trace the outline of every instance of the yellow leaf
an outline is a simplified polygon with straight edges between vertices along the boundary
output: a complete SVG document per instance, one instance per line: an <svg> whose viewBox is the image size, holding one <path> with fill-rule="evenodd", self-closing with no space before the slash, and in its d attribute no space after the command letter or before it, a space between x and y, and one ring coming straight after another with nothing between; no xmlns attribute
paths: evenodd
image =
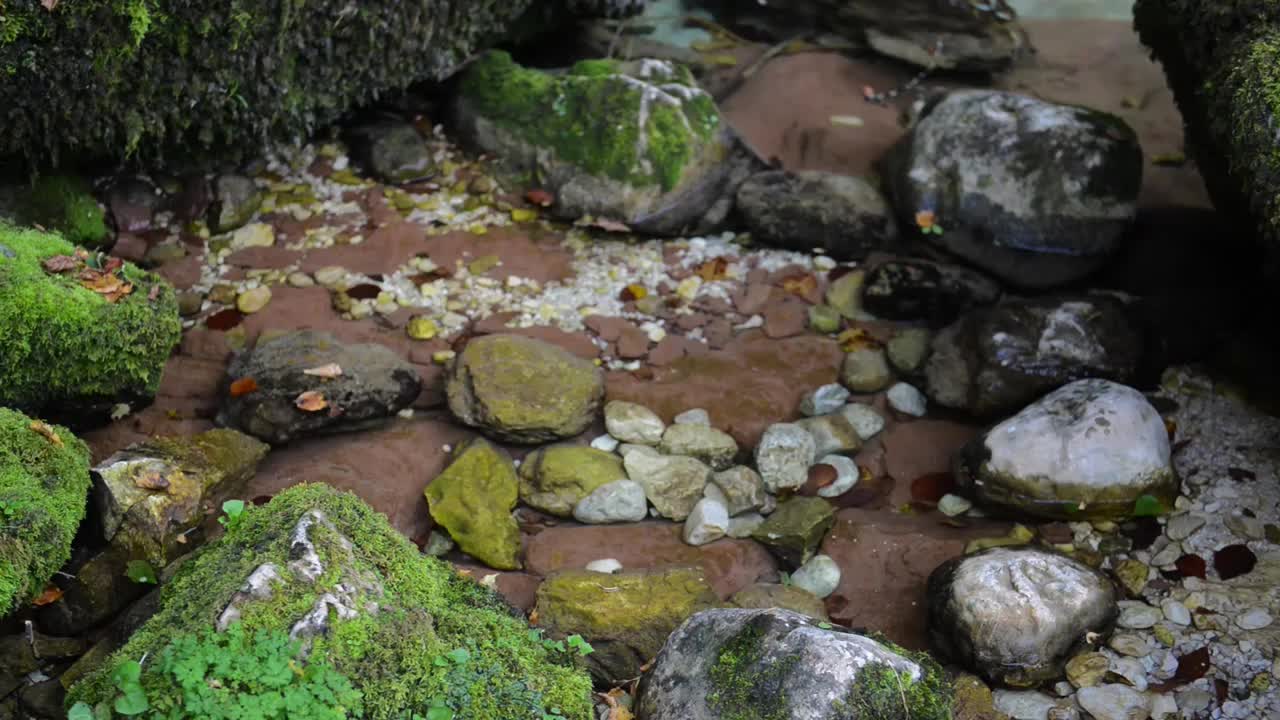
<svg viewBox="0 0 1280 720"><path fill-rule="evenodd" d="M60 437L55 432L51 426L41 421L36 420L29 423L29 428L46 438L49 442L58 447L62 447L64 444Z"/></svg>
<svg viewBox="0 0 1280 720"><path fill-rule="evenodd" d="M538 214L536 210L525 208L513 208L511 211L511 217L514 223L526 223L534 221L538 218Z"/></svg>
<svg viewBox="0 0 1280 720"><path fill-rule="evenodd" d="M295 407L306 412L317 412L328 407L328 403L322 394L316 391L306 391L297 396L295 400Z"/></svg>

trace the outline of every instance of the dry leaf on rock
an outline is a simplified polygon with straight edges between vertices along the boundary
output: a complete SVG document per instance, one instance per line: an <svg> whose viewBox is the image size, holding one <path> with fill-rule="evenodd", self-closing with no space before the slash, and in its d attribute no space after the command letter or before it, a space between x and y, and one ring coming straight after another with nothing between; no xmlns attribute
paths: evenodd
<svg viewBox="0 0 1280 720"><path fill-rule="evenodd" d="M41 421L36 420L29 423L29 428L43 436L50 442L56 446L63 447L63 442L60 437L56 434L51 426Z"/></svg>
<svg viewBox="0 0 1280 720"><path fill-rule="evenodd" d="M256 391L259 386L253 378L249 377L245 377L236 380L232 382L229 389L229 393L232 398L240 397Z"/></svg>
<svg viewBox="0 0 1280 720"><path fill-rule="evenodd" d="M295 406L299 409L308 412L318 412L328 407L328 403L323 394L317 391L306 391L297 396L295 400Z"/></svg>
<svg viewBox="0 0 1280 720"><path fill-rule="evenodd" d="M170 481L157 471L153 471L134 478L134 485L142 489L149 490L166 490L170 485Z"/></svg>
<svg viewBox="0 0 1280 720"><path fill-rule="evenodd" d="M62 589L50 583L44 589L40 595L33 600L32 604L37 607L42 607L53 603L60 599L64 593Z"/></svg>
<svg viewBox="0 0 1280 720"><path fill-rule="evenodd" d="M782 282L782 288L787 292L797 296L804 297L816 291L818 283L816 276L812 274L804 274L787 277Z"/></svg>
<svg viewBox="0 0 1280 720"><path fill-rule="evenodd" d="M343 369L336 363L329 363L327 364L303 370L303 373L310 376L330 379L338 377L343 375Z"/></svg>
<svg viewBox="0 0 1280 720"><path fill-rule="evenodd" d="M699 277L705 282L712 282L726 279L728 270L729 260L723 256L719 256L703 263L696 268L694 272Z"/></svg>
<svg viewBox="0 0 1280 720"><path fill-rule="evenodd" d="M55 255L42 261L42 266L47 272L54 273L60 273L75 269L80 266L80 261L75 257L67 255Z"/></svg>

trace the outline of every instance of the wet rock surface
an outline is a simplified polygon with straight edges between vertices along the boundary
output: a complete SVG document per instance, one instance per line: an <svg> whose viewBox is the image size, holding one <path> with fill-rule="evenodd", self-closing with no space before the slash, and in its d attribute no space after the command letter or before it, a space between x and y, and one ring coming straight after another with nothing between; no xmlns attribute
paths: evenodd
<svg viewBox="0 0 1280 720"><path fill-rule="evenodd" d="M832 257L841 260L861 259L874 251L888 249L896 239L897 229L891 210L879 190L863 178L815 172L791 174L781 171L770 171L750 176L738 189L736 206L745 226L758 240L776 246L806 252L819 247Z"/></svg>

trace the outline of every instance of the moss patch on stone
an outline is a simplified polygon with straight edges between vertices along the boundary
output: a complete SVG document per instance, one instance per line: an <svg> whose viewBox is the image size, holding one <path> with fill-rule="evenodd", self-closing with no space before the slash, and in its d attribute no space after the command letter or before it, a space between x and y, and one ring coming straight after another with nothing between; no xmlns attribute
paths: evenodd
<svg viewBox="0 0 1280 720"><path fill-rule="evenodd" d="M790 708L786 698L785 681L801 658L797 655L786 656L767 666L761 673L748 670L758 668L765 653L762 643L763 634L758 626L750 623L720 649L715 664L709 669L708 678L712 690L707 697L708 706L720 714L721 720L789 720Z"/></svg>
<svg viewBox="0 0 1280 720"><path fill-rule="evenodd" d="M493 592L455 573L447 564L425 557L384 518L353 495L321 485L301 485L285 490L264 507L248 509L223 536L190 559L163 589L160 609L105 666L72 688L68 702L104 703L115 696L110 674L120 663L160 652L176 637L209 631L252 572L265 563L275 563L288 582L274 585L271 598L241 603L239 624L246 632L285 631L340 583L364 582L377 609L364 605L354 618L328 613L328 632L311 637L307 658L321 658L362 691L364 718L401 720L415 713L423 715L434 700L445 702L458 718L502 718L540 720L555 711L569 720L586 720L591 717L590 678L572 667L569 659L542 644ZM300 519L317 509L330 524L315 523L309 531L324 570L312 584L299 581L288 569L293 536ZM466 661L458 664L445 657L456 650L466 650Z"/></svg>
<svg viewBox="0 0 1280 720"><path fill-rule="evenodd" d="M512 460L506 452L482 439L476 439L457 447L447 468L426 487L425 494L432 517L447 530L463 551L490 566L499 569L515 569L521 566L519 555L521 544L518 524L511 514L518 500L518 484Z"/></svg>
<svg viewBox="0 0 1280 720"><path fill-rule="evenodd" d="M677 186L696 149L716 135L720 128L719 114L710 96L700 90L687 68L651 60L640 78L625 75L621 64L610 61L583 61L561 76L519 66L506 52L492 51L470 66L462 78L461 95L484 117L535 146L551 149L561 161L575 165L589 173L640 186L659 186L666 192Z"/></svg>
<svg viewBox="0 0 1280 720"><path fill-rule="evenodd" d="M536 509L564 517L571 517L575 505L599 487L628 477L619 456L593 448L573 445L558 445L540 449L526 457L519 470L521 500Z"/></svg>
<svg viewBox="0 0 1280 720"><path fill-rule="evenodd" d="M164 364L180 337L181 326L174 289L157 276L126 263L119 274L135 287L131 294L112 304L67 274L51 275L40 264L50 256L72 254L74 246L57 235L0 225L0 367L5 368L5 382L0 387L0 404L38 413L48 408L69 411L79 407L143 400L153 397L159 384Z"/></svg>
<svg viewBox="0 0 1280 720"><path fill-rule="evenodd" d="M92 248L100 247L108 240L109 234L104 211L93 195L87 182L75 176L55 174L51 175L41 175L24 195L21 208L26 222L39 225L59 233L68 240L76 244Z"/></svg>
<svg viewBox="0 0 1280 720"><path fill-rule="evenodd" d="M90 482L88 448L65 428L51 428L59 442L54 442L32 427L33 419L16 411L0 408L0 617L41 593L46 582L69 557L72 540L84 516Z"/></svg>

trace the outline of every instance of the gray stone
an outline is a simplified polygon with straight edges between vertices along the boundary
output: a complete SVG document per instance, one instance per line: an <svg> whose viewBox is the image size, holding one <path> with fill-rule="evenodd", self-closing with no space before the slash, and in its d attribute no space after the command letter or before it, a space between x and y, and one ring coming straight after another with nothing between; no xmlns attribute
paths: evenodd
<svg viewBox="0 0 1280 720"><path fill-rule="evenodd" d="M694 408L680 413L673 418L674 424L710 426L711 422L709 414L705 409L699 408Z"/></svg>
<svg viewBox="0 0 1280 720"><path fill-rule="evenodd" d="M1183 513L1169 518L1164 532L1171 540L1178 541L1185 540L1206 524L1207 518L1202 515L1189 513Z"/></svg>
<svg viewBox="0 0 1280 720"><path fill-rule="evenodd" d="M262 194L252 179L241 175L231 174L224 174L215 178L212 183L213 198L209 210L208 224L211 232L215 234L228 233L247 224L261 206Z"/></svg>
<svg viewBox="0 0 1280 720"><path fill-rule="evenodd" d="M714 499L705 497L696 503L686 520L683 530L682 537L687 544L695 546L704 545L724 537L728 531L730 520L728 512L724 505Z"/></svg>
<svg viewBox="0 0 1280 720"><path fill-rule="evenodd" d="M660 515L672 520L683 521L692 511L694 506L703 496L704 487L711 479L711 469L696 458L681 456L662 456L635 452L624 457L624 466L630 479L640 484L646 496Z"/></svg>
<svg viewBox="0 0 1280 720"><path fill-rule="evenodd" d="M804 415L812 417L836 412L844 406L850 395L849 391L841 385L833 383L833 384L824 385L804 395L800 404L800 412Z"/></svg>
<svg viewBox="0 0 1280 720"><path fill-rule="evenodd" d="M923 417L927 411L927 401L923 393L910 384L899 382L890 387L886 397L891 407L898 412L914 417Z"/></svg>
<svg viewBox="0 0 1280 720"><path fill-rule="evenodd" d="M978 437L963 449L956 464L958 486L982 505L1005 508L1037 517L1070 520L1130 517L1139 498L1150 495L1171 508L1180 486L1172 466L1168 434L1160 415L1137 390L1105 380L1081 380L1059 389Z"/></svg>
<svg viewBox="0 0 1280 720"><path fill-rule="evenodd" d="M889 361L894 370L903 374L910 375L920 371L929 353L932 334L929 330L922 328L906 328L897 332L889 341L886 346L886 350Z"/></svg>
<svg viewBox="0 0 1280 720"><path fill-rule="evenodd" d="M642 486L630 479L613 482L598 488L574 506L573 515L577 521L589 524L603 524L623 522L639 522L647 516L648 507L645 492Z"/></svg>
<svg viewBox="0 0 1280 720"><path fill-rule="evenodd" d="M638 404L617 400L606 403L604 410L606 428L609 434L623 443L655 446L660 442L666 425L656 413Z"/></svg>
<svg viewBox="0 0 1280 720"><path fill-rule="evenodd" d="M733 516L763 507L768 497L763 480L755 470L746 466L737 466L715 473L712 477L713 487L717 487L722 492L729 513Z"/></svg>
<svg viewBox="0 0 1280 720"><path fill-rule="evenodd" d="M1007 715L1013 720L1047 720L1049 711L1058 706L1058 701L1054 698L1041 692L1030 690L1011 690L997 689L993 694L995 709Z"/></svg>
<svg viewBox="0 0 1280 720"><path fill-rule="evenodd" d="M667 428L663 434L659 447L660 452L671 455L684 455L696 458L711 466L712 470L724 470L732 466L738 453L737 443L730 435L707 425L697 424L682 424L676 423Z"/></svg>
<svg viewBox="0 0 1280 720"><path fill-rule="evenodd" d="M860 469L852 459L843 455L826 455L818 460L818 464L826 464L836 469L837 477L833 483L818 489L817 493L820 497L833 498L844 494L854 487L860 479Z"/></svg>
<svg viewBox="0 0 1280 720"><path fill-rule="evenodd" d="M854 453L863 445L863 440L857 430L843 413L834 413L821 416L801 419L793 423L809 433L813 440L815 457L837 453Z"/></svg>
<svg viewBox="0 0 1280 720"><path fill-rule="evenodd" d="M1153 627L1162 620L1162 614L1159 609L1139 601L1123 601L1119 604L1121 611L1117 621L1117 625L1124 628L1133 629L1147 629Z"/></svg>
<svg viewBox="0 0 1280 720"><path fill-rule="evenodd" d="M1075 698L1082 708L1097 720L1144 720L1148 715L1149 709L1146 698L1143 694L1125 685L1119 684L1109 684L1093 687L1081 688Z"/></svg>
<svg viewBox="0 0 1280 720"><path fill-rule="evenodd" d="M1040 290L1077 280L1098 268L1116 248L1133 221L1143 168L1142 154L1135 132L1119 117L1077 106L1060 105L1014 93L985 90L958 90L930 105L908 135L887 156L887 174L902 222L912 222L919 211L931 211L941 234L924 234L931 242L1012 284Z"/></svg>
<svg viewBox="0 0 1280 720"><path fill-rule="evenodd" d="M933 571L928 580L928 627L933 646L949 658L994 681L1023 687L1060 676L1065 662L1088 632L1107 634L1118 614L1116 588L1105 575L1061 554L1029 546L1013 548L997 547L949 560Z"/></svg>
<svg viewBox="0 0 1280 720"><path fill-rule="evenodd" d="M885 352L878 348L860 348L845 354L840 371L840 380L849 390L859 393L873 393L884 389L892 380L892 374L889 368Z"/></svg>
<svg viewBox="0 0 1280 720"><path fill-rule="evenodd" d="M888 320L926 323L931 328L939 328L950 324L968 311L993 304L1001 297L1001 290L997 284L979 272L960 266L943 264L921 259L897 259L876 265L867 276L861 298L862 306L874 316ZM899 351L903 360L911 356L910 345L915 339L908 339L908 352Z"/></svg>
<svg viewBox="0 0 1280 720"><path fill-rule="evenodd" d="M780 490L798 488L807 481L809 468L816 456L816 447L813 437L806 429L796 424L776 423L766 429L755 451L756 466L768 491L776 493Z"/></svg>
<svg viewBox="0 0 1280 720"><path fill-rule="evenodd" d="M583 568L588 571L608 574L614 574L623 570L622 564L617 560L613 558L607 558L603 559L598 559L590 562Z"/></svg>
<svg viewBox="0 0 1280 720"><path fill-rule="evenodd" d="M255 391L235 396L225 388L218 421L275 445L318 434L360 430L386 422L417 399L421 386L420 373L399 355L382 344L345 345L328 333L302 329L259 341L254 348L235 357L228 367L226 385L247 377L256 382ZM342 374L329 378L308 374L304 371L332 364L339 366ZM299 397L308 392L318 393L322 405L317 409L301 409Z"/></svg>
<svg viewBox="0 0 1280 720"><path fill-rule="evenodd" d="M973 503L966 498L953 494L948 493L941 498L938 503L938 510L949 517L956 517L967 512L973 507Z"/></svg>
<svg viewBox="0 0 1280 720"><path fill-rule="evenodd" d="M1165 617L1168 621L1181 626L1189 626L1191 623L1191 617L1190 610L1182 603L1173 599L1168 599L1161 603L1161 609Z"/></svg>
<svg viewBox="0 0 1280 720"><path fill-rule="evenodd" d="M884 429L886 422L882 414L870 405L855 402L847 405L839 412L852 426L859 437L864 441L869 440Z"/></svg>
<svg viewBox="0 0 1280 720"><path fill-rule="evenodd" d="M1107 642L1110 648L1123 655L1140 658L1148 656L1154 649L1152 642L1146 637L1136 634L1124 633L1115 635Z"/></svg>
<svg viewBox="0 0 1280 720"><path fill-rule="evenodd" d="M862 259L871 252L889 247L897 237L897 230L891 209L878 189L864 178L817 171L788 172L777 169L751 175L738 189L737 209L753 238L764 243L802 252L810 252L819 247L836 260Z"/></svg>
<svg viewBox="0 0 1280 720"><path fill-rule="evenodd" d="M353 156L375 176L387 183L396 184L424 178L432 173L434 165L431 151L424 139L413 125L406 122L378 122L351 130Z"/></svg>
<svg viewBox="0 0 1280 720"><path fill-rule="evenodd" d="M805 563L791 575L791 581L794 586L809 592L821 599L826 598L836 590L841 578L841 570L838 564L830 557L824 554L817 554Z"/></svg>
<svg viewBox="0 0 1280 720"><path fill-rule="evenodd" d="M646 720L720 720L741 715L749 704L757 712L765 701L772 717L794 720L823 720L830 717L832 707L858 693L884 693L885 697L860 696L868 707L901 707L903 697L912 699L904 711L908 717L925 717L924 708L913 705L919 693L904 693L897 687L874 690L858 683L860 674L871 669L893 669L905 684L927 681L945 683L936 667L920 665L868 637L838 628L825 629L808 616L782 609L712 609L695 614L671 634L646 677L639 700L637 716ZM731 653L736 659L733 676L751 680L727 692L715 680L723 674L723 658Z"/></svg>
<svg viewBox="0 0 1280 720"><path fill-rule="evenodd" d="M1124 383L1133 376L1142 350L1142 342L1124 305L1114 299L1101 296L1062 296L1008 302L968 314L933 337L932 352L925 366L925 390L933 403L987 417L1012 413L1046 393L1079 378L1103 378Z"/></svg>
<svg viewBox="0 0 1280 720"><path fill-rule="evenodd" d="M759 513L753 512L748 512L731 518L729 528L727 533L729 537L740 539L750 537L765 521L765 517Z"/></svg>
<svg viewBox="0 0 1280 720"><path fill-rule="evenodd" d="M1253 608L1236 617L1236 625L1242 629L1247 630L1259 630L1270 626L1273 622L1273 618L1264 608Z"/></svg>

